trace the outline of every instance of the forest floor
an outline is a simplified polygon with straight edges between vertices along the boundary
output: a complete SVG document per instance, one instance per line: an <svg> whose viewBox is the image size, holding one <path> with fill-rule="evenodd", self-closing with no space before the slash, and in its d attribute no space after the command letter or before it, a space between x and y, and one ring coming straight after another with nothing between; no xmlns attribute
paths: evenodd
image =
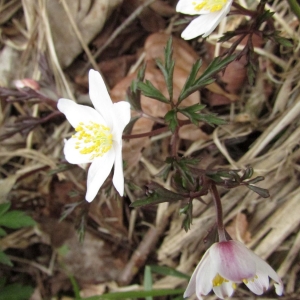
<svg viewBox="0 0 300 300"><path fill-rule="evenodd" d="M216 57L232 46L233 39L222 43L217 42L224 32L233 30L250 22L250 17L231 13L207 39L197 38L186 42L180 36L191 17L176 13L176 0L143 1L139 0L54 0L0 0L1 45L0 56L0 204L10 202L11 209L24 212L35 220L36 225L17 229L9 228L0 240L0 248L13 264L0 267L0 299L103 299L95 296L113 292L120 293L108 299L181 299L189 277L213 238L209 234L215 224L213 203L209 195L193 201L192 223L187 233L182 227L184 216L180 211L183 201L161 203L137 208L128 207L136 200L145 198L146 185L153 181L170 190L173 183L156 176L161 171L170 152L171 132L164 132L155 136L125 141L123 150L125 185L125 197L120 198L111 186L111 175L107 180L91 204L85 201L87 171L78 166L67 163L63 154L64 140L71 137L73 129L56 107L59 98L72 99L81 104L91 105L88 92L88 70L92 68L101 72L113 101L125 100L128 89L141 67L146 63L145 77L165 95L167 91L164 77L155 64L156 59L164 60L164 49L170 36L173 40L174 76L174 95L178 95L186 80L194 63L201 58L204 68ZM299 184L300 172L300 33L299 21L285 1L267 1L266 8L274 13L271 25L292 43L292 47L287 47L257 35L253 36L255 67L253 85L248 82L246 57L230 63L225 72L219 72L214 83L188 97L190 103L201 103L206 105L205 111L216 114L228 124L214 127L202 123L183 126L179 132L178 154L200 160L197 167L207 169L211 167L242 170L251 165L255 175L265 178L256 185L269 191L271 197L265 198L243 186L233 189L219 188L226 228L231 237L241 241L272 266L283 280L285 291L281 299L299 299L300 291L300 188ZM155 120L162 120L170 107L164 103L141 96L142 110L153 118L141 118L132 126L132 135L162 128ZM241 283L231 299L278 299L272 283L265 295L255 296ZM234 1L247 9L255 11L259 1L251 0ZM159 297L125 293L143 290L157 290ZM247 41L246 37L238 46L235 53L242 51ZM260 30L269 30L267 21ZM218 299L211 293L205 299Z"/></svg>

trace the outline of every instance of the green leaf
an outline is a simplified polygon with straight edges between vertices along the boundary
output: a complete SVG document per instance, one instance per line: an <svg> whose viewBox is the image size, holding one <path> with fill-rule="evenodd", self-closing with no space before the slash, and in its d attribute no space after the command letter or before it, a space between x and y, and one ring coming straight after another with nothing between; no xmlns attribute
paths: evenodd
<svg viewBox="0 0 300 300"><path fill-rule="evenodd" d="M152 289L152 279L151 268L149 266L145 266L144 273L144 290L147 291L151 291ZM152 296L147 296L149 297L145 297L145 300L153 300Z"/></svg>
<svg viewBox="0 0 300 300"><path fill-rule="evenodd" d="M236 55L231 55L223 59L219 57L215 58L209 65L206 69L198 79L196 79L196 76L201 66L201 62L197 61L192 68L191 72L184 86L178 99L179 103L189 96L189 95L203 87L214 82L216 80L212 77L215 75L228 65L231 62L236 58Z"/></svg>
<svg viewBox="0 0 300 300"><path fill-rule="evenodd" d="M145 290L138 291L134 291L120 292L110 293L99 296L94 296L86 298L83 299L85 300L106 300L110 299L115 300L122 299L126 299L143 298L151 296L153 297L166 296L183 294L185 290L186 289L156 289L158 290L144 291Z"/></svg>
<svg viewBox="0 0 300 300"><path fill-rule="evenodd" d="M0 263L6 265L10 266L11 268L13 265L13 264L9 258L4 252L0 250ZM1 295L1 292L0 294ZM1 300L1 297L0 298Z"/></svg>
<svg viewBox="0 0 300 300"><path fill-rule="evenodd" d="M172 132L173 133L174 133L178 125L177 114L175 110L170 110L164 117L166 123L169 127Z"/></svg>
<svg viewBox="0 0 300 300"><path fill-rule="evenodd" d="M202 121L207 123L212 126L217 125L224 125L228 123L224 120L219 118L212 114L199 114L199 118L198 116L199 121Z"/></svg>
<svg viewBox="0 0 300 300"><path fill-rule="evenodd" d="M166 189L160 185L154 182L147 185L148 191L147 190L148 197L140 200L138 200L130 204L130 207L138 207L146 205L152 205L161 203L166 202L170 202L177 201L183 199L183 196L179 194L173 192Z"/></svg>
<svg viewBox="0 0 300 300"><path fill-rule="evenodd" d="M264 180L264 177L263 176L259 176L255 178L248 181L246 182L249 184L255 184L259 182Z"/></svg>
<svg viewBox="0 0 300 300"><path fill-rule="evenodd" d="M20 284L16 283L15 284L11 284L4 287L5 288L0 289L0 299L11 300L28 300L31 296L32 295L34 290L32 287L28 286L24 286Z"/></svg>
<svg viewBox="0 0 300 300"><path fill-rule="evenodd" d="M197 60L195 64L194 64L188 77L183 87L179 97L178 100L179 104L180 103L188 96L184 96L188 93L185 93L193 86L196 79L196 77L202 65L202 60Z"/></svg>
<svg viewBox="0 0 300 300"><path fill-rule="evenodd" d="M213 76L219 72L224 68L236 58L236 55L230 55L232 56L228 56L223 59L221 57L217 57L211 62L207 68L199 78L198 77L197 84L201 83L201 82L211 78Z"/></svg>
<svg viewBox="0 0 300 300"><path fill-rule="evenodd" d="M126 93L126 99L130 104L133 109L137 111L142 111L141 102L141 92L138 88L138 83L143 81L144 80L146 65L144 64L139 70L137 76L137 78L133 80L129 88Z"/></svg>
<svg viewBox="0 0 300 300"><path fill-rule="evenodd" d="M2 228L0 228L0 237L3 237L7 235L6 231Z"/></svg>
<svg viewBox="0 0 300 300"><path fill-rule="evenodd" d="M169 164L165 165L161 171L157 174L154 176L159 177L163 178L164 181L166 181L168 177L171 170L171 166L172 165Z"/></svg>
<svg viewBox="0 0 300 300"><path fill-rule="evenodd" d="M11 203L3 203L1 204L0 205L0 216L2 215L8 211L11 205Z"/></svg>
<svg viewBox="0 0 300 300"><path fill-rule="evenodd" d="M269 191L265 189L255 186L251 185L246 185L249 189L260 195L261 197L266 198L270 197Z"/></svg>
<svg viewBox="0 0 300 300"><path fill-rule="evenodd" d="M150 265L151 270L154 274L155 273L166 276L171 276L179 278L181 278L189 280L190 278L191 277L173 268L165 266Z"/></svg>
<svg viewBox="0 0 300 300"><path fill-rule="evenodd" d="M276 35L278 36L275 36L273 37L276 42L286 47L293 47L293 43L289 40L283 37Z"/></svg>
<svg viewBox="0 0 300 300"><path fill-rule="evenodd" d="M202 110L202 109L206 107L206 105L196 104L191 106L183 108L178 108L179 113L180 112L187 117L188 117L193 124L198 125L199 117L200 116L198 112Z"/></svg>
<svg viewBox="0 0 300 300"><path fill-rule="evenodd" d="M169 100L156 88L154 86L149 80L146 80L144 84L144 82L138 82L137 87L138 85L138 89L140 89L143 94L144 95L151 98L158 100L165 103L169 103Z"/></svg>
<svg viewBox="0 0 300 300"><path fill-rule="evenodd" d="M165 48L164 55L165 62L164 66L160 60L156 60L157 65L160 69L163 74L165 80L169 95L169 98L172 102L173 94L173 75L175 63L173 59L172 58L173 53L172 46L172 37L170 37Z"/></svg>
<svg viewBox="0 0 300 300"><path fill-rule="evenodd" d="M31 217L26 215L24 212L15 210L14 211L10 211L8 212L4 215L0 216L0 226L3 226L14 229L31 226L34 226L36 223Z"/></svg>
<svg viewBox="0 0 300 300"><path fill-rule="evenodd" d="M123 134L127 135L131 134L133 128L136 121L139 120L140 117L138 116L134 116L136 117L132 117L130 121L126 126L123 132Z"/></svg>

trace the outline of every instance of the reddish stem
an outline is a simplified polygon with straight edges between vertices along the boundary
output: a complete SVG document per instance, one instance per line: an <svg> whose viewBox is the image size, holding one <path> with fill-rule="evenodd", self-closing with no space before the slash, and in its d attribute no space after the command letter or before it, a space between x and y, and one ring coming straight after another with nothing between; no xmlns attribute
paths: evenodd
<svg viewBox="0 0 300 300"><path fill-rule="evenodd" d="M214 201L216 212L217 226L219 238L219 242L227 241L224 226L223 219L223 215L222 206L219 194L215 184L213 183L211 183L210 189Z"/></svg>

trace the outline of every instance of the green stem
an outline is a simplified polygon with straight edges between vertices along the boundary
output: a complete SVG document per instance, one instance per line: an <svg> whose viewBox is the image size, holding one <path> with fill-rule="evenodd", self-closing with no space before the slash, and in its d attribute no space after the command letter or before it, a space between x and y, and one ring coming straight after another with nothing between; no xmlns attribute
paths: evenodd
<svg viewBox="0 0 300 300"><path fill-rule="evenodd" d="M296 1L298 0L287 0L291 8L291 9L298 19L300 22L300 6L298 2Z"/></svg>

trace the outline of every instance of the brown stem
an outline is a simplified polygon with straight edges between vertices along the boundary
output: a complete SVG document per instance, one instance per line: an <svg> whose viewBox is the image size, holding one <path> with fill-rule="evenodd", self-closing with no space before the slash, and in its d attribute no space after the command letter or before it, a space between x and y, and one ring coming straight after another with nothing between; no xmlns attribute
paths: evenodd
<svg viewBox="0 0 300 300"><path fill-rule="evenodd" d="M139 134L125 135L122 136L123 139L132 139L146 137L154 136L162 133L165 132L169 131L169 128L167 127L162 127L164 128L160 128L152 131Z"/></svg>
<svg viewBox="0 0 300 300"><path fill-rule="evenodd" d="M224 227L223 218L222 206L219 194L215 184L213 183L211 183L210 189L214 201L216 212L217 226L219 238L219 242L227 241Z"/></svg>

